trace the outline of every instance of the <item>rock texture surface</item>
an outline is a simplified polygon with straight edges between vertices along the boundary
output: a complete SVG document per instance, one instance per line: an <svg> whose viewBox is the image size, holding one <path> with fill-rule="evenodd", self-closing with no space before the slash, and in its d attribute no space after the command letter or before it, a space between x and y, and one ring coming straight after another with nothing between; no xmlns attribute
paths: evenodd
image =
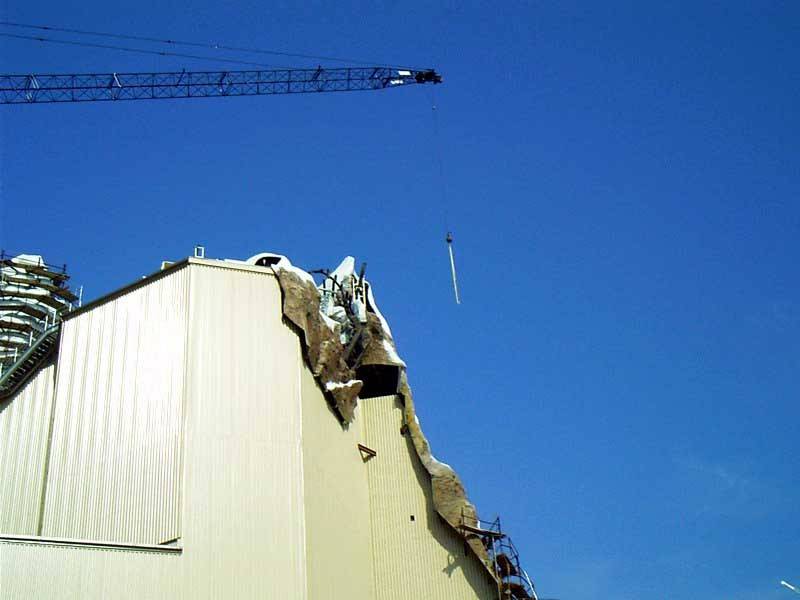
<svg viewBox="0 0 800 600"><path fill-rule="evenodd" d="M476 535L466 534L460 527L464 523L476 523L477 515L474 505L469 502L463 485L459 477L450 466L435 459L430 449L430 445L421 428L415 412L413 398L404 370L401 377L399 393L404 403L404 421L419 458L431 477L434 506L441 517L462 535L472 549L486 565L488 558L488 554L481 541Z"/></svg>
<svg viewBox="0 0 800 600"><path fill-rule="evenodd" d="M357 401L357 396L363 384L355 378L355 371L348 366L344 358L345 349L339 338L338 325L326 320L319 310L320 306L319 293L313 280L300 277L295 271L286 269L274 269L282 291L282 307L284 317L300 330L302 339L305 358L314 375L322 386L333 399L333 403L342 421L348 423L352 422Z"/></svg>
<svg viewBox="0 0 800 600"><path fill-rule="evenodd" d="M362 383L354 375L358 365L382 365L396 367L400 371L397 393L403 402L404 425L422 464L430 475L434 506L439 515L459 533L474 552L489 568L487 551L478 537L463 530L461 526L464 522L475 523L476 509L468 500L461 480L450 466L437 460L431 452L430 445L421 428L415 412L413 396L407 380L405 364L398 355L391 333L370 292L367 308L367 322L361 334L360 353L356 359L345 356L346 349L340 338L340 325L320 313L320 298L317 286L309 275L293 268L274 268L283 294L282 304L284 317L298 329L303 342L305 359L323 389L327 392L343 423L348 424L352 421Z"/></svg>

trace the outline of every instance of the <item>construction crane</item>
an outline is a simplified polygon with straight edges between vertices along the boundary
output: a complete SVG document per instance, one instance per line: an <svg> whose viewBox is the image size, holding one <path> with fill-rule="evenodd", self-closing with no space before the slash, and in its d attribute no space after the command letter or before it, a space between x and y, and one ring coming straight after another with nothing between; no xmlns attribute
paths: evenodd
<svg viewBox="0 0 800 600"><path fill-rule="evenodd" d="M363 66L300 68L272 68L267 65L221 56L196 55L148 48L103 44L72 39L56 39L39 35L16 34L0 31L0 37L39 42L126 52L240 64L262 67L257 70L178 71L158 72L59 74L0 74L0 104L31 104L246 96L380 90L427 83L440 84L443 77L433 69L419 69L387 65L371 66L361 61L346 60ZM342 62L346 59L210 44L68 28L0 21L0 27L67 33L71 35L131 40L173 48L177 46L200 47L217 51L264 54ZM447 240L456 302L460 304L452 245L452 236L448 231Z"/></svg>
<svg viewBox="0 0 800 600"><path fill-rule="evenodd" d="M20 104L216 97L380 90L427 83L442 84L442 77L434 70L401 69L387 66L324 68L320 66L315 69L286 69L227 71L192 71L90 74L50 74L0 75L0 104Z"/></svg>

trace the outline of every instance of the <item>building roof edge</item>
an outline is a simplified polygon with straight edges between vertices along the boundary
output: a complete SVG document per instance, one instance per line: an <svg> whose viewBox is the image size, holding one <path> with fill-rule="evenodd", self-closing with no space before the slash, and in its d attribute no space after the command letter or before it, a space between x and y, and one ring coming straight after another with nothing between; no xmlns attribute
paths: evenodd
<svg viewBox="0 0 800 600"><path fill-rule="evenodd" d="M142 278L103 295L91 301L76 309L64 314L62 320L67 321L106 303L148 284L170 275L192 264L221 268L254 272L274 277L273 271L268 267L263 267L252 265L237 261L188 257L178 261L164 268L142 277Z"/></svg>

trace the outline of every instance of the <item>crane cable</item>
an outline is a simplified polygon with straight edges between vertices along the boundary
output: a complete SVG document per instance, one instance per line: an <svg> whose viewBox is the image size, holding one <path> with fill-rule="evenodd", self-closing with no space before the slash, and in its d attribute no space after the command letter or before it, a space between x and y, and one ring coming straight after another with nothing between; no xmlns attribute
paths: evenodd
<svg viewBox="0 0 800 600"><path fill-rule="evenodd" d="M436 160L438 171L443 224L446 229L449 229L450 224L449 205L446 185L444 168L443 151L440 133L439 114L439 106L436 100L436 91L431 89L434 139L434 150L436 154Z"/></svg>
<svg viewBox="0 0 800 600"><path fill-rule="evenodd" d="M1 26L83 35L170 45L175 46L183 46L245 53L270 55L366 65L372 66L378 64L397 69L425 70L412 67L388 64L380 62L359 60L337 57L287 52L283 51L242 47L213 43L204 43L122 34L50 26L19 23L8 21L0 21ZM158 53L167 56L178 56L190 58L199 58L190 55ZM120 49L115 47L99 45L93 47ZM257 63L242 63L256 65ZM23 38L27 39L40 39L38 38ZM14 37L9 34L5 37Z"/></svg>
<svg viewBox="0 0 800 600"><path fill-rule="evenodd" d="M128 52L132 53L176 57L215 62L220 62L245 65L263 68L275 68L274 66L263 63L259 63L228 58L219 58L215 57L165 51L153 50L120 46L51 38L39 36L29 36L0 32L0 37L19 39L65 45L95 48Z"/></svg>
<svg viewBox="0 0 800 600"><path fill-rule="evenodd" d="M458 285L454 254L452 244L453 240L453 236L449 226L449 208L446 191L444 168L443 153L441 141L438 114L439 110L436 100L435 90L431 90L431 98L433 125L434 141L434 148L438 170L439 183L443 222L446 232L447 230L446 239L449 257L451 274L456 304L461 304L461 300Z"/></svg>

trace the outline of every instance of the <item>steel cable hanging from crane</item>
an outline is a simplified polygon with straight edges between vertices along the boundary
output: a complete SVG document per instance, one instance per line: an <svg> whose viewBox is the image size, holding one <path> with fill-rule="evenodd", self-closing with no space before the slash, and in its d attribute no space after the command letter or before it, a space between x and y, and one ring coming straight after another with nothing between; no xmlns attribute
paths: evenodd
<svg viewBox="0 0 800 600"><path fill-rule="evenodd" d="M440 139L440 132L438 114L438 106L435 97L435 92L432 92L431 100L432 104L433 127L434 137L434 150L436 154L436 160L438 167L441 207L443 218L443 223L447 232L446 236L446 240L450 263L451 276L456 304L461 304L461 297L459 292L455 260L453 248L453 236L450 228L448 198L446 192L445 178L442 145Z"/></svg>

